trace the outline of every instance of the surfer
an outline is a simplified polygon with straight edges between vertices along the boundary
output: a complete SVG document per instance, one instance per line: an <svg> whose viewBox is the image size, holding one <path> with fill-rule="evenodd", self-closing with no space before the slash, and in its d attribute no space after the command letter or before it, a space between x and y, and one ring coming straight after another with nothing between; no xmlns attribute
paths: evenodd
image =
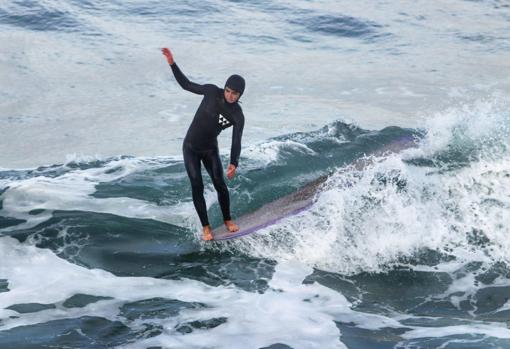
<svg viewBox="0 0 510 349"><path fill-rule="evenodd" d="M244 115L238 102L245 89L245 81L240 75L233 75L228 78L223 89L211 84L199 84L189 81L176 64L169 48L163 48L162 52L169 64L176 80L183 89L204 96L197 110L185 137L183 143L184 164L191 184L193 202L203 227L203 240L213 240L212 230L208 220L206 204L203 193L204 187L201 172L201 163L203 163L212 181L217 194L223 217L224 223L230 233L240 230L230 216L230 202L228 189L224 181L222 164L219 155L217 137L221 131L233 125L232 142L230 156L230 163L227 169L227 178L232 179L235 175L241 149L241 141L244 124Z"/></svg>

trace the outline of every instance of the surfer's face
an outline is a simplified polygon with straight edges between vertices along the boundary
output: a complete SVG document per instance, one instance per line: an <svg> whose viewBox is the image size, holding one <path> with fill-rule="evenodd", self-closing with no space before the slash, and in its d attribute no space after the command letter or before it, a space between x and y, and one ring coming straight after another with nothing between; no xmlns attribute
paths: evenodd
<svg viewBox="0 0 510 349"><path fill-rule="evenodd" d="M225 87L224 92L224 96L225 100L229 103L233 103L237 102L240 96L240 93L228 87Z"/></svg>

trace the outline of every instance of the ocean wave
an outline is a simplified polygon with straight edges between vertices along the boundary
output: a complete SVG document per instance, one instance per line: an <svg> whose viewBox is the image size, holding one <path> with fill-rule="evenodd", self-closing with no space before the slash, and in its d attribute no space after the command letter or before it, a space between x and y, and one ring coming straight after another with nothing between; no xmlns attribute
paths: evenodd
<svg viewBox="0 0 510 349"><path fill-rule="evenodd" d="M425 131L426 136L418 142L418 146L396 153L379 154L359 165L338 166L318 195L317 201L309 211L287 220L249 240L240 243L240 250L259 256L284 260L294 258L319 268L346 274L383 271L411 261L416 264L428 263L431 253L437 255L436 264L455 259L464 263L478 262L493 265L497 263L510 264L510 248L505 237L509 234L510 182L510 154L507 146L509 121L504 102L482 101L471 106L445 112L430 120ZM432 161L422 161L426 156Z"/></svg>
<svg viewBox="0 0 510 349"><path fill-rule="evenodd" d="M307 11L300 16L289 21L292 24L301 26L305 28L310 32L319 34L332 35L340 37L355 38L366 40L373 40L391 35L382 31L384 26L374 22L344 15L320 14L314 14Z"/></svg>
<svg viewBox="0 0 510 349"><path fill-rule="evenodd" d="M75 14L72 10L57 2L44 2L28 0L22 1L14 1L9 5L0 7L0 20L2 23L30 30L39 31L68 32L82 32L90 30Z"/></svg>

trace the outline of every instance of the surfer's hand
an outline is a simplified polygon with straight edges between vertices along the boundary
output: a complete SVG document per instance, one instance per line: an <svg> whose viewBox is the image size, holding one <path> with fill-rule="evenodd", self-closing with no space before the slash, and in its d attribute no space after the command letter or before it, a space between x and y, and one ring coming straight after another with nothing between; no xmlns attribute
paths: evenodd
<svg viewBox="0 0 510 349"><path fill-rule="evenodd" d="M175 63L174 60L173 56L171 52L168 48L164 48L161 50L164 56L166 56L166 58L169 64L172 65Z"/></svg>
<svg viewBox="0 0 510 349"><path fill-rule="evenodd" d="M236 166L232 164L230 164L227 169L227 177L228 179L232 179L235 175L236 170Z"/></svg>

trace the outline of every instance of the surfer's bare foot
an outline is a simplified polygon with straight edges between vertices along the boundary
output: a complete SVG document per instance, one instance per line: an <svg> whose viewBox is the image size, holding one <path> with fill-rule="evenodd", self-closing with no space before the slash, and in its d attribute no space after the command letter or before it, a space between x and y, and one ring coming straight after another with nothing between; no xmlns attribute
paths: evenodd
<svg viewBox="0 0 510 349"><path fill-rule="evenodd" d="M205 241L209 241L213 239L212 231L210 226L208 225L203 227L203 240Z"/></svg>
<svg viewBox="0 0 510 349"><path fill-rule="evenodd" d="M226 220L228 221L224 221L226 228L227 226L228 231L232 233L238 231L239 229L238 225L236 224L231 220Z"/></svg>

